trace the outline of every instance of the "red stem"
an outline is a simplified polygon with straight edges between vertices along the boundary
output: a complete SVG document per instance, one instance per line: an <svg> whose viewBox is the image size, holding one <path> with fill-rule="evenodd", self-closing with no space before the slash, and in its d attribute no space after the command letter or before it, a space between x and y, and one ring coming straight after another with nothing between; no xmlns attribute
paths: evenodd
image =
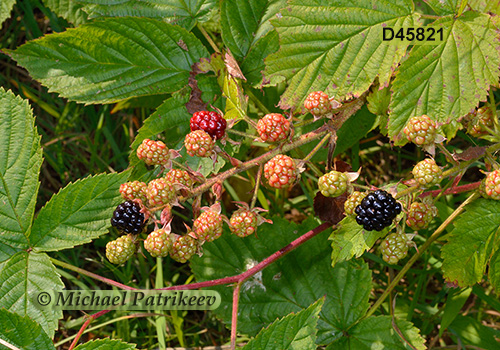
<svg viewBox="0 0 500 350"><path fill-rule="evenodd" d="M94 320L102 315L103 315L110 311L111 310L103 310L89 316L89 318L82 326L77 334L76 338L73 341L68 350L72 350L77 345L78 341L89 324Z"/></svg>
<svg viewBox="0 0 500 350"><path fill-rule="evenodd" d="M158 289L155 290L188 290L209 287L225 284L237 283L241 283L243 282L263 269L289 252L328 228L332 226L330 223L322 223L322 224L304 234L283 248L268 257L252 268L240 274L233 276L214 280L183 285L174 286Z"/></svg>
<svg viewBox="0 0 500 350"><path fill-rule="evenodd" d="M444 195L461 193L463 192L467 192L479 188L481 181L454 187L448 189L444 191ZM443 190L433 190L435 191L431 191L425 192L419 195L419 197L424 197L429 195L436 196Z"/></svg>
<svg viewBox="0 0 500 350"><path fill-rule="evenodd" d="M241 283L237 283L233 291L233 304L232 313L231 334L231 350L235 350L236 346L237 325L238 315L239 294L240 292Z"/></svg>

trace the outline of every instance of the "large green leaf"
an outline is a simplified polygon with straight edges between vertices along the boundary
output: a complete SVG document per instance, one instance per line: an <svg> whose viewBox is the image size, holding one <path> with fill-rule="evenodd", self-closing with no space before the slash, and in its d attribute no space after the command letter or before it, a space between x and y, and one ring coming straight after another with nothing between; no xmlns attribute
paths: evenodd
<svg viewBox="0 0 500 350"><path fill-rule="evenodd" d="M471 286L478 282L482 279L489 260L494 251L498 249L495 245L495 241L499 239L498 235L500 230L500 202L487 199L479 199L467 206L465 212L454 222L454 228L448 238L448 242L442 249L442 253L443 263L442 268L446 279L456 283L460 286Z"/></svg>
<svg viewBox="0 0 500 350"><path fill-rule="evenodd" d="M42 151L40 145L40 137L37 132L34 123L35 119L27 101L15 96L12 92L0 88L0 204L0 261L3 261L20 249L26 249L29 245L28 239L35 207L39 184L38 178L42 159Z"/></svg>
<svg viewBox="0 0 500 350"><path fill-rule="evenodd" d="M51 340L43 330L41 326L32 320L27 316L23 317L15 313L10 312L5 309L0 308L0 339L6 341L10 344L24 350L56 350ZM0 348L5 348L0 345Z"/></svg>
<svg viewBox="0 0 500 350"><path fill-rule="evenodd" d="M17 0L2 0L0 3L0 25L8 18L11 16L11 12L16 1Z"/></svg>
<svg viewBox="0 0 500 350"><path fill-rule="evenodd" d="M326 350L371 350L375 349L386 350L405 350L409 348L405 341L411 343L414 349L421 350L425 349L424 340L419 334L419 330L412 325L412 323L402 320L396 320L397 327L402 334L405 340L402 339L393 326L391 316L373 316L363 320L350 329L344 337L328 346Z"/></svg>
<svg viewBox="0 0 500 350"><path fill-rule="evenodd" d="M80 1L76 0L43 0L43 3L59 16L65 19L69 22L75 25L79 25L83 23L87 22L88 16L82 9L82 5Z"/></svg>
<svg viewBox="0 0 500 350"><path fill-rule="evenodd" d="M359 257L373 246L378 239L386 235L388 231L388 229L379 232L375 231L365 231L355 220L352 216L347 216L339 223L339 227L331 233L329 238L332 242L332 265L335 266L338 262L347 261L354 257Z"/></svg>
<svg viewBox="0 0 500 350"><path fill-rule="evenodd" d="M473 345L475 349L490 350L495 350L499 349L500 343L495 337L498 337L498 333L492 328L484 325L474 318L459 315L449 327L453 335L458 336L461 344Z"/></svg>
<svg viewBox="0 0 500 350"><path fill-rule="evenodd" d="M168 147L175 147L185 136L189 131L189 121L192 115L188 113L185 105L190 97L186 94L175 94L160 105L152 115L145 120L136 137L131 146L132 151L129 158L131 165L137 164L139 160L136 154L137 149L144 139L156 139L156 135L168 131L168 135L165 135L164 141Z"/></svg>
<svg viewBox="0 0 500 350"><path fill-rule="evenodd" d="M280 50L266 59L266 76L274 84L286 78L289 86L282 96L280 104L283 109L300 107L308 93L314 90L323 90L331 96L335 96L339 99L349 96L358 96L369 88L373 81L378 77L381 85L387 85L395 68L406 51L405 46L391 45L383 42L381 33L384 26L410 26L415 24L412 0L380 1L363 0L354 2L347 0L291 0L285 11L281 11L281 18L272 21L279 34Z"/></svg>
<svg viewBox="0 0 500 350"><path fill-rule="evenodd" d="M8 260L0 273L0 307L16 313L22 316L28 316L32 319L40 324L45 332L52 338L58 325L58 319L62 317L62 310L38 309L30 299L30 292L34 292L61 289L65 288L55 268L45 253L19 252Z"/></svg>
<svg viewBox="0 0 500 350"><path fill-rule="evenodd" d="M321 297L326 296L325 303L321 312L318 324L318 344L327 344L342 336L342 332L346 330L360 319L365 313L369 305L368 300L371 288L371 274L365 262L350 261L331 267L330 252L328 241L328 232L325 231L269 266L242 285L239 303L238 329L244 333L254 335L278 317L302 310ZM230 276L243 272L285 246L317 225L315 219L310 219L299 225L274 217L272 225L263 225L259 227L258 234L259 238L252 236L243 239L230 234L228 229L217 241L204 244L203 248L204 256L192 258L191 266L197 280L208 280ZM227 323L231 321L232 299L232 290L226 286L211 287L221 294L222 304L215 312Z"/></svg>
<svg viewBox="0 0 500 350"><path fill-rule="evenodd" d="M91 18L100 17L119 17L126 16L147 17L160 19L169 23L180 25L189 30L193 28L197 21L203 21L208 20L209 13L216 5L216 0L120 0L77 0L87 5L84 8Z"/></svg>
<svg viewBox="0 0 500 350"><path fill-rule="evenodd" d="M126 182L129 175L128 172L109 174L101 174L71 183L54 195L50 200L40 211L34 222L30 240L32 247L38 251L52 251L64 249L89 242L107 232L110 225L110 219L114 210L118 204L123 201L119 192L119 188L122 183Z"/></svg>
<svg viewBox="0 0 500 350"><path fill-rule="evenodd" d="M495 289L497 294L500 294L500 249L497 249L493 255L490 261L488 273L489 278L491 283Z"/></svg>
<svg viewBox="0 0 500 350"><path fill-rule="evenodd" d="M79 345L74 350L131 350L136 349L136 345L122 342L120 340L102 339L94 340Z"/></svg>
<svg viewBox="0 0 500 350"><path fill-rule="evenodd" d="M169 93L179 90L187 84L192 65L202 57L208 56L207 50L195 36L184 29L158 20L147 18L119 17L86 24L59 34L48 35L41 39L32 41L8 53L30 72L31 76L68 99L88 103L109 103L131 97Z"/></svg>
<svg viewBox="0 0 500 350"><path fill-rule="evenodd" d="M225 44L237 60L241 61L241 69L248 82L254 85L259 84L262 80L262 71L265 69L264 60L268 55L277 51L279 46L277 33L271 25L270 20L278 15L279 11L287 5L286 0L239 0L235 1L229 0L223 0L221 3L221 20L222 38Z"/></svg>
<svg viewBox="0 0 500 350"><path fill-rule="evenodd" d="M497 15L500 15L500 1L498 0L469 0L468 5L474 10L480 12L490 12Z"/></svg>
<svg viewBox="0 0 500 350"><path fill-rule="evenodd" d="M315 343L317 330L318 316L325 299L320 299L308 308L295 314L290 314L283 318L272 323L270 326L263 330L242 349L246 350L274 350L289 349L314 350L318 348Z"/></svg>
<svg viewBox="0 0 500 350"><path fill-rule="evenodd" d="M258 41L263 36L269 32L272 28L268 21L274 15L283 7L287 5L285 0L275 0L271 1L265 0L221 0L221 20L222 38L226 46L230 49L232 54L238 59L242 59L248 54L250 47ZM261 25L265 28L260 29Z"/></svg>
<svg viewBox="0 0 500 350"><path fill-rule="evenodd" d="M433 24L442 27L444 32L444 41L440 44L435 46L427 45L418 45L413 48L408 59L401 64L393 84L393 98L391 103L388 129L389 135L399 143L406 142L401 132L410 117L425 114L442 123L457 122L459 118L474 110L480 101L486 99L487 93L491 85L497 85L499 73L500 57L497 47L498 43L498 36L491 18L487 15L473 12L467 12L459 18L444 17ZM449 136L455 136L453 131Z"/></svg>
<svg viewBox="0 0 500 350"><path fill-rule="evenodd" d="M458 9L459 6L461 1L459 0L423 0L439 15L446 15L455 14Z"/></svg>

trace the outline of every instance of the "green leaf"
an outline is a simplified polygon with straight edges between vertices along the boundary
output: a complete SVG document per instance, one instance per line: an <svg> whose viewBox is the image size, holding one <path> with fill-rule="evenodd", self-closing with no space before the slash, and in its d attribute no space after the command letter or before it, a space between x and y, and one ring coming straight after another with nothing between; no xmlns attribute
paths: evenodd
<svg viewBox="0 0 500 350"><path fill-rule="evenodd" d="M240 79L237 79L228 74L225 74L223 84L223 96L226 97L226 105L225 109L224 118L227 119L243 118L241 114L246 114L247 107L248 103L248 97L244 94Z"/></svg>
<svg viewBox="0 0 500 350"><path fill-rule="evenodd" d="M144 139L156 139L156 135L168 131L168 135L163 140L167 146L171 148L176 146L185 136L189 131L189 123L191 116L188 112L185 106L189 99L189 94L174 94L173 96L162 103L151 116L147 118L144 122L131 146L132 151L129 158L132 166L139 162L136 152L137 149Z"/></svg>
<svg viewBox="0 0 500 350"><path fill-rule="evenodd" d="M334 152L334 156L341 154L353 146L373 128L377 118L372 114L371 114L365 104L361 109L348 119L337 132L337 144Z"/></svg>
<svg viewBox="0 0 500 350"><path fill-rule="evenodd" d="M478 199L469 205L464 213L458 217L454 224L454 228L448 237L448 243L442 247L442 252L444 277L449 281L454 282L463 287L473 285L482 279L488 262L493 252L495 240L498 239L498 235L500 228L500 202L488 199Z"/></svg>
<svg viewBox="0 0 500 350"><path fill-rule="evenodd" d="M327 296L321 313L318 325L318 344L326 344L342 336L342 332L346 330L360 319L368 309L368 300L371 288L371 274L365 262L348 261L331 268L330 249L327 243L328 231L316 236L282 258L270 265L243 284L240 292L238 327L239 331L253 336L278 317L302 310L323 296ZM299 225L289 222L278 217L272 217L273 225L264 224L258 228L258 237L252 236L241 239L225 230L223 235L216 241L204 244L202 257L194 257L190 263L197 281L210 280L235 275L247 270L273 253L281 249L301 235L317 226L317 222L312 218ZM210 287L221 294L222 304L215 312L227 323L231 321L232 299L232 290L226 286Z"/></svg>
<svg viewBox="0 0 500 350"><path fill-rule="evenodd" d="M295 314L290 314L281 319L274 322L268 327L262 331L243 348L245 350L274 350L289 349L314 350L318 348L315 343L317 330L316 328L318 321L318 315L324 303L323 297L306 309Z"/></svg>
<svg viewBox="0 0 500 350"><path fill-rule="evenodd" d="M41 291L63 289L64 286L55 268L45 253L37 253L19 252L8 260L0 273L0 307L16 313L22 316L27 316L39 323L47 335L52 338L58 325L58 321L62 316L62 310L43 309L39 309L31 302L29 293Z"/></svg>
<svg viewBox="0 0 500 350"><path fill-rule="evenodd" d="M41 326L32 320L27 316L23 317L19 315L0 308L0 339L6 341L10 344L24 350L56 350L51 340L43 330Z"/></svg>
<svg viewBox="0 0 500 350"><path fill-rule="evenodd" d="M273 16L282 8L286 6L286 1L282 0L274 0L270 1L266 0L222 0L220 5L222 37L224 43L231 51L235 58L239 60L244 58L248 53L251 47L262 37L272 30L269 20Z"/></svg>
<svg viewBox="0 0 500 350"><path fill-rule="evenodd" d="M500 294L500 249L497 249L494 253L490 261L488 275L491 283L493 287L494 287L497 294Z"/></svg>
<svg viewBox="0 0 500 350"><path fill-rule="evenodd" d="M328 346L326 350L353 350L351 349L362 350L384 349L391 350L405 350L409 348L406 343L395 330L392 324L392 320L390 316L373 316L363 320L350 329L344 337ZM396 320L397 327L406 341L410 342L415 349L420 350L426 349L424 344L425 340L419 335L419 330L413 326L410 322L402 320Z"/></svg>
<svg viewBox="0 0 500 350"><path fill-rule="evenodd" d="M119 17L86 24L59 34L48 35L41 39L29 42L14 51L6 51L21 65L29 71L32 77L68 99L86 103L110 103L132 97L175 92L187 84L192 65L202 57L208 56L207 50L195 36L181 27L148 18Z"/></svg>
<svg viewBox="0 0 500 350"><path fill-rule="evenodd" d="M129 175L127 171L122 173L103 174L83 179L69 184L52 197L48 203L42 208L34 222L30 242L36 251L52 251L70 248L82 244L87 243L107 232L110 225L110 219L114 210L123 200L119 192L119 188L122 183L126 182Z"/></svg>
<svg viewBox="0 0 500 350"><path fill-rule="evenodd" d="M418 115L427 114L440 123L458 122L458 119L470 112L477 106L479 101L485 101L490 85L496 85L498 81L500 58L497 48L498 36L491 18L487 15L471 12L467 12L462 16L456 19L452 17L445 17L437 21L433 25L442 27L444 31L444 42L436 46L424 45L416 45L412 50L408 59L401 64L393 84L393 97L390 108L391 112L389 119L389 135L400 144L406 142L401 132L410 117ZM454 136L456 130L447 134L448 138Z"/></svg>
<svg viewBox="0 0 500 350"><path fill-rule="evenodd" d="M310 91L322 90L340 100L346 97L358 96L367 90L378 76L381 86L388 85L393 71L406 51L405 46L383 44L381 32L384 26L410 26L415 24L412 0L377 1L376 5L370 0L357 1L354 6L353 1L341 0L291 0L285 11L281 11L281 18L272 21L279 34L280 50L266 59L266 77L273 85L285 79L288 83L288 87L282 96L280 106L284 109L300 107Z"/></svg>
<svg viewBox="0 0 500 350"><path fill-rule="evenodd" d="M16 96L10 91L0 88L0 150L0 204L0 254L0 262L22 249L26 249L29 245L28 238L34 213L39 184L38 176L42 162L42 151L40 145L40 138L34 124L35 119L32 115L32 111L27 101Z"/></svg>
<svg viewBox="0 0 500 350"><path fill-rule="evenodd" d="M500 1L496 0L497 1L487 0L468 0L468 4L473 10L486 13L486 12L490 12L497 15L500 15Z"/></svg>
<svg viewBox="0 0 500 350"><path fill-rule="evenodd" d="M43 0L43 3L48 7L56 14L61 17L65 19L69 22L75 25L79 25L87 22L88 16L82 9L83 6L79 0Z"/></svg>
<svg viewBox="0 0 500 350"><path fill-rule="evenodd" d="M263 79L262 73L265 68L264 59L272 53L276 52L279 48L278 32L275 30L269 32L263 37L258 40L251 48L247 55L241 64L240 67L248 83L254 86L260 85Z"/></svg>
<svg viewBox="0 0 500 350"><path fill-rule="evenodd" d="M189 30L195 26L197 21L203 22L208 20L210 11L216 7L216 0L168 0L170 1L161 0L78 0L80 3L87 4L84 8L91 18L102 17L122 17L127 16L156 18L172 24L177 24Z"/></svg>
<svg viewBox="0 0 500 350"><path fill-rule="evenodd" d="M130 344L119 341L121 340L101 339L97 340L93 340L83 344L78 345L74 350L131 350L136 349L136 344Z"/></svg>
<svg viewBox="0 0 500 350"><path fill-rule="evenodd" d="M340 262L349 260L354 257L358 258L366 251L372 247L378 239L385 236L388 232L388 228L381 231L365 231L362 226L358 225L353 216L346 216L339 224L338 228L332 232L329 238L332 242L332 266L334 266Z"/></svg>
<svg viewBox="0 0 500 350"><path fill-rule="evenodd" d="M466 288L462 290L451 290L446 301L443 313L439 330L439 336L441 337L443 333L454 320L460 312L465 303L472 292L472 288Z"/></svg>
<svg viewBox="0 0 500 350"><path fill-rule="evenodd" d="M448 15L455 14L458 9L459 6L461 1L459 0L425 0L425 1L438 15L443 16Z"/></svg>
<svg viewBox="0 0 500 350"><path fill-rule="evenodd" d="M0 3L0 25L8 18L10 18L11 14L11 12L16 1L17 0L2 0Z"/></svg>
<svg viewBox="0 0 500 350"><path fill-rule="evenodd" d="M450 326L449 329L454 334L460 338L460 343L462 344L475 346L476 348L486 350L497 350L499 347L499 343L495 338L495 332L492 328L484 326L478 321L470 317L459 315Z"/></svg>

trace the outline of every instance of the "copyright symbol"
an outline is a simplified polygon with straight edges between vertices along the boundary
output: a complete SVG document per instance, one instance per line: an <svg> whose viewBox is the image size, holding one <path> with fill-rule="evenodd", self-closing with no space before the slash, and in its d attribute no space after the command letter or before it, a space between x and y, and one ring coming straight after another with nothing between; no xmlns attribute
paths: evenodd
<svg viewBox="0 0 500 350"><path fill-rule="evenodd" d="M41 306L45 306L49 305L51 301L51 297L49 293L46 292L42 292L38 295L37 300L38 302Z"/></svg>

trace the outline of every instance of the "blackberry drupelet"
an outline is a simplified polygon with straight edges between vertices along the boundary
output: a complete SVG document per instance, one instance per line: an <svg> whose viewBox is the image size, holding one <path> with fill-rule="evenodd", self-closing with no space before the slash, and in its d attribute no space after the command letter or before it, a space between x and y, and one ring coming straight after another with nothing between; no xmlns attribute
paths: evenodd
<svg viewBox="0 0 500 350"><path fill-rule="evenodd" d="M127 233L137 234L141 232L145 225L145 218L144 214L140 211L141 209L139 204L135 202L131 201L127 201L119 205L118 205L114 212L111 220L111 224L118 229Z"/></svg>
<svg viewBox="0 0 500 350"><path fill-rule="evenodd" d="M357 223L363 226L365 230L370 231L374 230L379 231L391 225L394 219L402 210L401 204L397 202L390 194L382 190L378 190L367 195L355 209Z"/></svg>

